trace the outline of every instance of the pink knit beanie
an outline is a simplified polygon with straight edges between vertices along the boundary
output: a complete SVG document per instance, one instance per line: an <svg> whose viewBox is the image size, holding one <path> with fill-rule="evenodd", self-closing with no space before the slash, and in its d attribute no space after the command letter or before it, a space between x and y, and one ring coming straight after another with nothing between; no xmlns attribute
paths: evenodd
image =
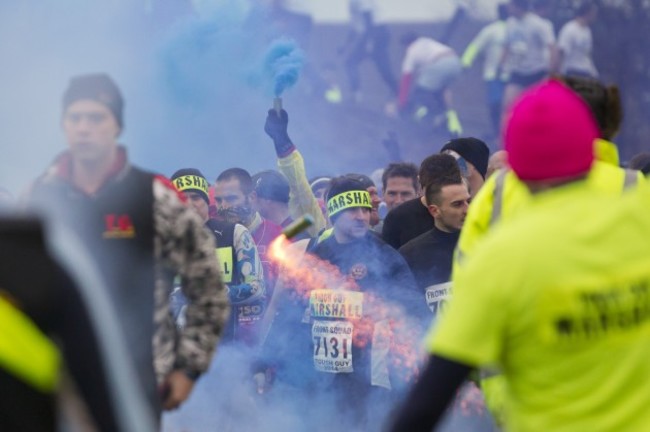
<svg viewBox="0 0 650 432"><path fill-rule="evenodd" d="M594 159L594 141L600 134L594 117L586 103L575 93L563 84L555 80L550 80L533 87L522 94L511 110L504 137L504 146L508 154L509 165L521 180L535 181L574 177L588 172Z"/></svg>

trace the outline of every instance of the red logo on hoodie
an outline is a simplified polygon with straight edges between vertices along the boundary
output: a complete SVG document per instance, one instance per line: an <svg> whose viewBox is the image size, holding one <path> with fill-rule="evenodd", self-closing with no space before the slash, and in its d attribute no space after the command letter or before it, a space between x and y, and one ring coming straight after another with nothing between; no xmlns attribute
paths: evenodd
<svg viewBox="0 0 650 432"><path fill-rule="evenodd" d="M128 214L119 215L115 214L107 214L105 217L105 225L106 229L103 234L103 238L111 238L115 239L124 238L133 238L135 235L135 229Z"/></svg>

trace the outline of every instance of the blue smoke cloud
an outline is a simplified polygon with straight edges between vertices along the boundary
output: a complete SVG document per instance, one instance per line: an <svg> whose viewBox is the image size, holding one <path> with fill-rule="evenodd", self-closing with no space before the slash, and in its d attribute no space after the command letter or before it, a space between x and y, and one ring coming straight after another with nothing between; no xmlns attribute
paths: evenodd
<svg viewBox="0 0 650 432"><path fill-rule="evenodd" d="M283 38L273 42L269 48L264 58L263 71L264 76L270 79L273 89L273 94L277 97L281 95L284 91L296 84L298 80L301 70L304 64L304 55L293 40Z"/></svg>
<svg viewBox="0 0 650 432"><path fill-rule="evenodd" d="M244 28L247 11L243 4L237 0L210 3L211 7L207 8L208 2L204 2L200 14L188 16L173 27L159 48L158 55L159 75L164 92L170 98L170 102L198 109L209 107L211 101L226 98L228 89L232 87L232 81L244 81L238 78L244 75L245 65L251 61L246 58L248 50L242 50L241 46L250 46L252 37Z"/></svg>

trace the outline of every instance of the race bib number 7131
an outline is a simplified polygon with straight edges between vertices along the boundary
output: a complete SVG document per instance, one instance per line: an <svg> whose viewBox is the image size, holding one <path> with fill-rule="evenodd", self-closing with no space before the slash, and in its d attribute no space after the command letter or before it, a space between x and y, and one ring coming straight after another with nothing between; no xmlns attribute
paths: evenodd
<svg viewBox="0 0 650 432"><path fill-rule="evenodd" d="M342 321L314 321L312 329L314 366L317 371L332 373L353 373L352 343L353 327L352 322Z"/></svg>

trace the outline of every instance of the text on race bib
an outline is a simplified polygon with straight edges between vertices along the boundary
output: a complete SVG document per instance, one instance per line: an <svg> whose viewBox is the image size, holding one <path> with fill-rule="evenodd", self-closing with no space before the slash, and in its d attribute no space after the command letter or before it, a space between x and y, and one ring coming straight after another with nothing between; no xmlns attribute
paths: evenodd
<svg viewBox="0 0 650 432"><path fill-rule="evenodd" d="M425 299L427 304L433 313L434 315L440 312L444 308L446 303L451 297L451 289L452 285L451 282L447 282L440 284L432 285L426 288L425 293Z"/></svg>
<svg viewBox="0 0 650 432"><path fill-rule="evenodd" d="M223 282L227 284L232 282L233 274L232 275L233 270L232 247L222 247L216 249L216 254L218 261L220 265L220 272Z"/></svg>
<svg viewBox="0 0 650 432"><path fill-rule="evenodd" d="M356 319L362 318L363 312L363 293L350 291L346 291L321 289L311 291L309 300L311 316L315 318L333 318Z"/></svg>
<svg viewBox="0 0 650 432"><path fill-rule="evenodd" d="M232 307L236 312L237 322L241 324L249 323L253 323L259 321L262 317L264 313L264 308L262 302L258 302L254 304L238 305Z"/></svg>
<svg viewBox="0 0 650 432"><path fill-rule="evenodd" d="M314 366L317 371L331 373L353 373L352 342L354 327L352 323L345 321L314 321L312 328L312 335Z"/></svg>

